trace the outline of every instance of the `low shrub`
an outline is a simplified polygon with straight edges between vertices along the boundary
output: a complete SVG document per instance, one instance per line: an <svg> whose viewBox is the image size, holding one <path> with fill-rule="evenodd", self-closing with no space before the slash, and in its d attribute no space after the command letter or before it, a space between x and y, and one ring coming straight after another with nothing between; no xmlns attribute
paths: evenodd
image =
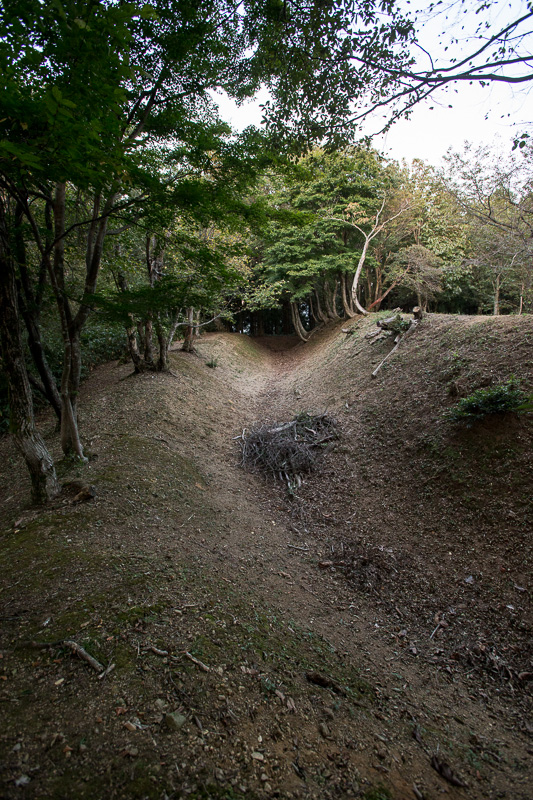
<svg viewBox="0 0 533 800"><path fill-rule="evenodd" d="M472 424L490 415L510 412L527 411L532 400L520 389L519 381L512 375L505 383L495 385L485 388L480 388L467 397L463 398L451 409L446 412L444 416L451 421Z"/></svg>

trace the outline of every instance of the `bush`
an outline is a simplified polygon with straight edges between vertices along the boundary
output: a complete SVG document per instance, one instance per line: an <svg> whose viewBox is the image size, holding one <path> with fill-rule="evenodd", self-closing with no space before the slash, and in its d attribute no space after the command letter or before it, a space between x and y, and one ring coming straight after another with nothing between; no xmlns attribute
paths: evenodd
<svg viewBox="0 0 533 800"><path fill-rule="evenodd" d="M461 399L457 405L445 413L445 417L454 422L463 422L471 424L484 418L489 415L528 410L527 405L528 397L520 388L518 380L512 375L507 382L486 388L480 388L467 397Z"/></svg>

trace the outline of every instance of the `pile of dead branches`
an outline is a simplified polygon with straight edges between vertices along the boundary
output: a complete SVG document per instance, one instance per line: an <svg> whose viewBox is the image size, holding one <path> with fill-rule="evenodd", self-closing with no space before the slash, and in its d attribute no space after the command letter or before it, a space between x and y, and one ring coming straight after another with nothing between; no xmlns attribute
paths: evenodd
<svg viewBox="0 0 533 800"><path fill-rule="evenodd" d="M289 489L299 488L302 481L302 475L313 471L319 458L337 437L335 419L325 414L313 416L303 412L290 422L269 424L254 427L249 432L243 431L242 438L242 464L249 468L259 468L287 482Z"/></svg>

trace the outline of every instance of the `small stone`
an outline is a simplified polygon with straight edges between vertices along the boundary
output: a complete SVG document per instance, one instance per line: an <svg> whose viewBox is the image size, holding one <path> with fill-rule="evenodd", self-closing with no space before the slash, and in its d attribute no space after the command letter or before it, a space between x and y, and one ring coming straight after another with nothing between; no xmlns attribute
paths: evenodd
<svg viewBox="0 0 533 800"><path fill-rule="evenodd" d="M255 751L256 752L252 752L251 755L252 759L254 759L258 761L264 761L264 756L262 753Z"/></svg>
<svg viewBox="0 0 533 800"><path fill-rule="evenodd" d="M87 745L81 742L80 743L78 748L80 753L87 751Z"/></svg>
<svg viewBox="0 0 533 800"><path fill-rule="evenodd" d="M166 707L168 704L166 701L161 698L157 698L155 701L155 705L156 707L159 711L163 711Z"/></svg>
<svg viewBox="0 0 533 800"><path fill-rule="evenodd" d="M217 768L216 770L215 768L215 775L216 779L220 781L224 781L225 780L225 776L223 771L221 769Z"/></svg>
<svg viewBox="0 0 533 800"><path fill-rule="evenodd" d="M171 713L166 713L164 716L164 721L168 729L172 731L178 731L182 728L186 721L186 717L178 712L173 712Z"/></svg>
<svg viewBox="0 0 533 800"><path fill-rule="evenodd" d="M318 727L319 729L320 734L327 740L330 736L330 732L327 725L323 722L321 722Z"/></svg>
<svg viewBox="0 0 533 800"><path fill-rule="evenodd" d="M324 715L330 719L332 719L331 720L335 718L335 714L333 710L329 708L325 708L324 711Z"/></svg>
<svg viewBox="0 0 533 800"><path fill-rule="evenodd" d="M264 782L268 781L268 775L266 773L262 773L260 778L262 782Z"/></svg>
<svg viewBox="0 0 533 800"><path fill-rule="evenodd" d="M270 783L268 782L267 781L264 785L264 787L265 791L270 792L272 791L272 787Z"/></svg>
<svg viewBox="0 0 533 800"><path fill-rule="evenodd" d="M26 786L30 783L31 779L30 777L24 774L15 780L15 786L20 787Z"/></svg>

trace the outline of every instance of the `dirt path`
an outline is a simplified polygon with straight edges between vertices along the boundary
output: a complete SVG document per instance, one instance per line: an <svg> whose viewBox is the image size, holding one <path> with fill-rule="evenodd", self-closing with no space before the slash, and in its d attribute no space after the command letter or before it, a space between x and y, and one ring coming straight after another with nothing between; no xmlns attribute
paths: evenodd
<svg viewBox="0 0 533 800"><path fill-rule="evenodd" d="M275 340L281 351L239 336L207 335L199 344L199 356L174 354L173 375L128 377L129 367L110 365L94 374L84 388L82 425L93 457L82 477L98 487L98 496L89 504L72 504L72 496L46 512L19 511L28 491L9 445L3 442L2 461L12 463L11 479L0 486L9 524L3 536L3 622L0 699L5 710L0 777L6 797L103 798L363 798L367 800L435 800L442 797L531 800L529 695L514 696L505 684L444 657L455 621L446 600L447 585L422 548L417 562L400 560L402 537L412 536L400 505L393 521L398 548L379 521L365 525L375 501L371 492L362 493L352 474L365 388L352 366L350 344L334 332L308 346ZM289 419L301 410L322 411L327 405L338 416L344 437L318 476L307 481L299 499L289 500L283 488L240 468L237 436L256 421ZM25 646L29 638L54 642L69 637L116 669L103 682L61 648L36 654ZM352 536L368 561L363 580L348 581L336 551L339 534ZM426 602L415 579L423 569L435 581L441 596ZM378 585L371 580L377 566L391 576ZM393 592L412 575L413 594ZM356 529L347 526L355 511Z"/></svg>
<svg viewBox="0 0 533 800"><path fill-rule="evenodd" d="M515 752L517 729L525 726L522 713L493 698L490 703L483 689L458 676L450 677L437 664L414 657L424 646L407 639L402 612L397 608L392 616L380 597L363 597L349 588L343 578L319 567L331 557L323 536L317 534L312 523L307 526L287 521L287 503L282 501L280 514L280 489L272 495L270 487L259 487L251 480L247 491L253 493L252 502L256 510L255 528L264 530L264 518L267 517L267 534L257 531L250 537L242 537L242 525L227 545L234 555L245 550L254 568L247 572L247 579L268 605L278 607L301 625L319 633L352 663L356 663L376 687L377 696L387 703L393 753L389 752L381 765L390 767L413 758L413 744L405 740L405 726L410 720L417 731L420 726L438 732L435 739L445 738L447 752L465 748ZM302 408L298 386L305 383L309 368L307 352L301 345L285 351L270 352L259 376L246 376L239 387L244 396L241 410L243 427L253 421L288 419ZM509 774L488 777L475 770L480 786L470 786L469 796L504 797L512 780L517 797L522 783L524 796L528 796L528 776L523 780ZM433 791L457 791L431 774ZM422 770L415 785L427 785L427 770ZM522 752L523 765L528 761L527 744ZM263 511L263 522L256 513ZM235 507L236 516L243 510ZM268 530L269 517L273 526ZM439 620L435 619L438 634Z"/></svg>

